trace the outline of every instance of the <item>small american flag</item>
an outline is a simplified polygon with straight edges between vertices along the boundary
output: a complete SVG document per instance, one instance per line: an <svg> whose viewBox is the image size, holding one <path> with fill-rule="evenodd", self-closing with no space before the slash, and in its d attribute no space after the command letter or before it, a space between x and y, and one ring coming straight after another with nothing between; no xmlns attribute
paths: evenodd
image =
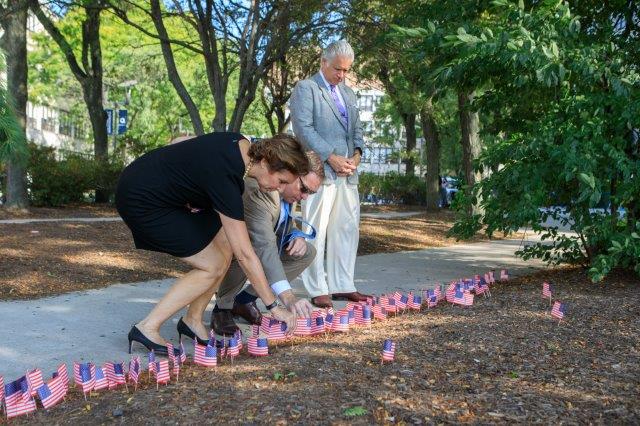
<svg viewBox="0 0 640 426"><path fill-rule="evenodd" d="M457 290L460 288L460 284L454 281L452 282L451 282L447 288L446 295L446 301L452 303L453 303L453 299Z"/></svg>
<svg viewBox="0 0 640 426"><path fill-rule="evenodd" d="M394 361L396 347L396 343L394 342L390 339L386 339L384 342L382 350L382 361Z"/></svg>
<svg viewBox="0 0 640 426"><path fill-rule="evenodd" d="M321 334L325 332L325 324L324 319L322 316L318 316L312 320L312 334L314 335Z"/></svg>
<svg viewBox="0 0 640 426"><path fill-rule="evenodd" d="M232 337L229 341L229 345L227 349L227 356L233 358L237 357L240 353L240 348L238 339Z"/></svg>
<svg viewBox="0 0 640 426"><path fill-rule="evenodd" d="M5 409L7 418L10 418L30 413L36 410L36 405L35 400L30 396L29 387L26 376L20 378L4 386L5 398Z"/></svg>
<svg viewBox="0 0 640 426"><path fill-rule="evenodd" d="M129 367L128 374L129 380L135 384L137 386L138 383L141 370L141 365L140 358L136 356L131 359L129 363Z"/></svg>
<svg viewBox="0 0 640 426"><path fill-rule="evenodd" d="M352 309L348 309L346 313L347 313L348 321L349 325L351 326L355 325L355 308L350 308Z"/></svg>
<svg viewBox="0 0 640 426"><path fill-rule="evenodd" d="M155 353L152 349L148 354L148 369L149 373L151 373L155 374L155 370L156 364L155 365L156 360L155 357Z"/></svg>
<svg viewBox="0 0 640 426"><path fill-rule="evenodd" d="M311 318L297 318L296 323L297 321L297 326L294 332L295 336L308 336L312 335L312 322Z"/></svg>
<svg viewBox="0 0 640 426"><path fill-rule="evenodd" d="M507 270L506 269L502 269L500 273L500 279L501 281L505 281L509 280L509 275Z"/></svg>
<svg viewBox="0 0 640 426"><path fill-rule="evenodd" d="M496 271L492 270L488 272L489 276L489 280L490 284L495 284L495 272Z"/></svg>
<svg viewBox="0 0 640 426"><path fill-rule="evenodd" d="M361 311L359 311L359 315L356 318L356 324L366 326L370 326L372 321L372 315L371 306L367 305L366 305L364 306L363 306Z"/></svg>
<svg viewBox="0 0 640 426"><path fill-rule="evenodd" d="M418 311L421 309L422 305L422 297L410 293L409 295L408 306L410 309Z"/></svg>
<svg viewBox="0 0 640 426"><path fill-rule="evenodd" d="M37 389L44 384L42 371L39 369L33 369L35 370L28 371L26 375L29 391L31 396L35 396L37 393Z"/></svg>
<svg viewBox="0 0 640 426"><path fill-rule="evenodd" d="M426 293L425 297L427 301L427 306L430 308L437 306L438 302L438 298L436 294L436 291L432 289L426 291Z"/></svg>
<svg viewBox="0 0 640 426"><path fill-rule="evenodd" d="M215 346L215 343L210 341L207 345L201 345L194 339L194 363L206 367L217 367L217 350Z"/></svg>
<svg viewBox="0 0 640 426"><path fill-rule="evenodd" d="M552 297L553 290L552 285L547 282L544 282L543 284L542 295L545 298L547 298L551 299Z"/></svg>
<svg viewBox="0 0 640 426"><path fill-rule="evenodd" d="M345 332L349 331L349 319L348 314L346 315L342 314L344 315L336 315L333 319L332 327L332 331L337 332Z"/></svg>
<svg viewBox="0 0 640 426"><path fill-rule="evenodd" d="M250 337L248 339L248 353L254 356L268 356L268 342L266 338Z"/></svg>
<svg viewBox="0 0 640 426"><path fill-rule="evenodd" d="M487 284L491 284L491 282L490 278L489 273L485 273L484 275L484 279Z"/></svg>
<svg viewBox="0 0 640 426"><path fill-rule="evenodd" d="M109 383L109 389L113 389L122 384L126 384L126 380L123 361L119 363L113 362L107 362L104 366L107 379Z"/></svg>
<svg viewBox="0 0 640 426"><path fill-rule="evenodd" d="M332 328L333 321L334 317L334 314L332 313L327 313L324 319L325 327L325 331L330 331Z"/></svg>
<svg viewBox="0 0 640 426"><path fill-rule="evenodd" d="M227 354L227 343L223 336L223 339L216 339L216 347L219 354L221 361Z"/></svg>
<svg viewBox="0 0 640 426"><path fill-rule="evenodd" d="M93 390L99 390L108 388L109 384L109 382L106 375L105 368L105 367L99 368L101 367L96 367L96 373L95 382Z"/></svg>
<svg viewBox="0 0 640 426"><path fill-rule="evenodd" d="M562 320L566 312L566 304L559 301L555 301L552 308L551 313L552 317Z"/></svg>
<svg viewBox="0 0 640 426"><path fill-rule="evenodd" d="M96 368L93 363L80 363L74 362L74 380L77 385L81 386L82 392L86 394L92 390L95 384Z"/></svg>
<svg viewBox="0 0 640 426"><path fill-rule="evenodd" d="M460 288L457 288L454 294L453 300L452 303L457 304L459 304L465 306L469 306L473 305L474 297L469 291L464 291Z"/></svg>
<svg viewBox="0 0 640 426"><path fill-rule="evenodd" d="M270 327L269 330L268 335L268 339L273 341L277 341L281 340L286 339L286 324L281 322L277 321L277 323Z"/></svg>
<svg viewBox="0 0 640 426"><path fill-rule="evenodd" d="M171 362L172 365L175 365L176 361L176 357L173 344L171 343L167 343L166 345L167 349L168 357Z"/></svg>
<svg viewBox="0 0 640 426"><path fill-rule="evenodd" d="M476 295L484 294L488 290L488 286L483 281L477 280L478 281L474 281L474 291Z"/></svg>
<svg viewBox="0 0 640 426"><path fill-rule="evenodd" d="M330 315L334 316L335 314L335 312L333 308L331 307L326 309L326 315Z"/></svg>
<svg viewBox="0 0 640 426"><path fill-rule="evenodd" d="M251 335L255 337L260 335L260 326L256 324L252 324L251 327Z"/></svg>
<svg viewBox="0 0 640 426"><path fill-rule="evenodd" d="M180 342L179 353L180 363L182 363L186 362L187 358L186 352L184 346L182 342Z"/></svg>
<svg viewBox="0 0 640 426"><path fill-rule="evenodd" d="M68 376L66 364L62 363L58 368L57 371L52 374L52 378L59 377L61 377L64 384L68 389L69 383L69 376Z"/></svg>
<svg viewBox="0 0 640 426"><path fill-rule="evenodd" d="M372 307L372 311L374 315L374 318L378 320L386 320L387 316L386 314L386 310L383 306L379 305L377 305Z"/></svg>
<svg viewBox="0 0 640 426"><path fill-rule="evenodd" d="M408 308L409 301L409 297L408 296L403 294L397 300L397 302L396 302L399 309L403 310Z"/></svg>
<svg viewBox="0 0 640 426"><path fill-rule="evenodd" d="M58 403L66 396L67 390L67 386L65 385L63 377L58 376L50 380L48 384L44 384L40 387L39 387L37 392L40 399L45 409L49 409Z"/></svg>
<svg viewBox="0 0 640 426"><path fill-rule="evenodd" d="M5 386L3 377L1 375L0 378L0 406L1 408L4 400L4 390Z"/></svg>
<svg viewBox="0 0 640 426"><path fill-rule="evenodd" d="M268 334L271 327L272 322L276 322L278 321L274 319L263 315L261 321L260 330L261 328L262 333L267 334Z"/></svg>
<svg viewBox="0 0 640 426"><path fill-rule="evenodd" d="M381 304L384 309L388 312L386 313L396 313L398 309L397 305L396 304L396 300L392 297L385 296L381 297Z"/></svg>
<svg viewBox="0 0 640 426"><path fill-rule="evenodd" d="M170 378L169 361L167 360L155 361L156 380L157 384L165 384L169 382Z"/></svg>

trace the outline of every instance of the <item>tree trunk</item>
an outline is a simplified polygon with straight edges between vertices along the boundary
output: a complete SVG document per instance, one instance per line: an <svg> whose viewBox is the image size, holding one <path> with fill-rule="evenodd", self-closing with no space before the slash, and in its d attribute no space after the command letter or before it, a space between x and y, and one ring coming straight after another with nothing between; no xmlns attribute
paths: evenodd
<svg viewBox="0 0 640 426"><path fill-rule="evenodd" d="M421 124L426 146L427 167L426 178L426 206L428 211L437 211L439 207L440 193L441 184L440 179L440 143L438 129L433 114L433 109L432 100L430 98L422 107L420 116L421 120Z"/></svg>
<svg viewBox="0 0 640 426"><path fill-rule="evenodd" d="M404 162L406 167L405 174L409 176L415 176L415 162L413 156L413 151L416 147L416 131L415 127L416 121L416 113L403 113L402 115L403 123L405 128L406 140L406 145L405 149L406 154L406 158Z"/></svg>
<svg viewBox="0 0 640 426"><path fill-rule="evenodd" d="M473 163L479 157L481 149L479 134L479 117L478 113L470 109L475 95L474 91L468 92L460 92L458 95L458 103L461 133L461 140L463 159L462 157L464 176L466 185L465 189L467 196L471 196L473 186L481 180L481 174L475 172ZM472 206L471 213L476 214L480 214L481 212L479 199Z"/></svg>
<svg viewBox="0 0 640 426"><path fill-rule="evenodd" d="M183 83L177 68L166 28L163 21L159 0L151 0L151 15L159 37L161 49L167 70L168 77L181 100L186 108L193 126L196 135L200 135L204 134L204 129L198 108Z"/></svg>
<svg viewBox="0 0 640 426"><path fill-rule="evenodd" d="M2 38L2 43L7 55L7 87L8 97L13 103L16 116L25 139L26 139L26 108L28 92L27 85L28 70L27 65L27 42L26 35L27 13L27 1L16 1L14 4L10 3L12 8L2 20L5 33ZM6 207L10 208L21 209L28 207L25 163L19 159L9 159L6 164L7 176L7 182Z"/></svg>

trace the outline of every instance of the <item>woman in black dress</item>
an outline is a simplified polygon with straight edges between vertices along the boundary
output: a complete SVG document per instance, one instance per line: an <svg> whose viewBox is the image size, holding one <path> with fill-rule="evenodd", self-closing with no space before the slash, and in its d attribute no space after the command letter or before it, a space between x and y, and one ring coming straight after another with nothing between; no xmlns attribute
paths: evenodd
<svg viewBox="0 0 640 426"><path fill-rule="evenodd" d="M295 329L295 316L280 305L269 286L260 262L251 245L244 219L242 196L244 188L243 179L248 176L256 178L262 191L273 191L307 173L309 169L308 161L299 143L292 136L280 135L251 145L240 133L211 133L151 151L131 163L121 175L116 194L116 204L118 211L131 231L137 248L162 252L178 257L194 268L178 280L145 318L133 327L129 333L129 351L134 340L161 354L166 352L166 342L159 333L161 325L183 307L188 306L187 314L178 322L178 332L201 342L208 340L208 331L202 323L202 315L225 274L231 259L235 255L257 293L275 318L286 322L289 333Z"/></svg>

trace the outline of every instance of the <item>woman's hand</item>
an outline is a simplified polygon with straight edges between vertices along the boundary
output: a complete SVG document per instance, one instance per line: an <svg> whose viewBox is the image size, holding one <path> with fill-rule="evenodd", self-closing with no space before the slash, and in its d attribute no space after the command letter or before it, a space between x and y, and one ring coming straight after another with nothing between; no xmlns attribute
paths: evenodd
<svg viewBox="0 0 640 426"><path fill-rule="evenodd" d="M270 311L273 317L278 320L286 323L287 327L286 334L291 335L295 330L297 324L295 315L285 308L281 306L277 306Z"/></svg>

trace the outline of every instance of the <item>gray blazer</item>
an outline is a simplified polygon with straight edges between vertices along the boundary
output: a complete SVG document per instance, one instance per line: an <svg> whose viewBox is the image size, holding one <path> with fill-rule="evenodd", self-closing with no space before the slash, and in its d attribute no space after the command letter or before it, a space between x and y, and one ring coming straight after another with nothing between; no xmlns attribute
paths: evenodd
<svg viewBox="0 0 640 426"><path fill-rule="evenodd" d="M356 96L352 89L341 83L338 87L347 107L348 121L348 129L340 118L340 114L321 75L318 73L310 78L298 82L292 92L290 103L291 119L294 132L296 136L305 147L318 153L325 162L325 183L330 183L336 179L336 174L326 161L331 153L349 157L353 155L356 147L363 151L363 139L362 128L356 103ZM352 184L358 184L358 175L355 173L346 180Z"/></svg>
<svg viewBox="0 0 640 426"><path fill-rule="evenodd" d="M279 246L283 232L274 232L280 216L280 197L277 191L265 193L260 191L256 180L248 177L245 181L245 190L243 196L243 200L245 216L245 221L253 247L262 264L267 279L270 284L287 279L281 256L279 252ZM314 256L315 250L307 240L307 253ZM294 221L289 221L286 227L285 235L291 230ZM283 251L282 257L289 256Z"/></svg>

